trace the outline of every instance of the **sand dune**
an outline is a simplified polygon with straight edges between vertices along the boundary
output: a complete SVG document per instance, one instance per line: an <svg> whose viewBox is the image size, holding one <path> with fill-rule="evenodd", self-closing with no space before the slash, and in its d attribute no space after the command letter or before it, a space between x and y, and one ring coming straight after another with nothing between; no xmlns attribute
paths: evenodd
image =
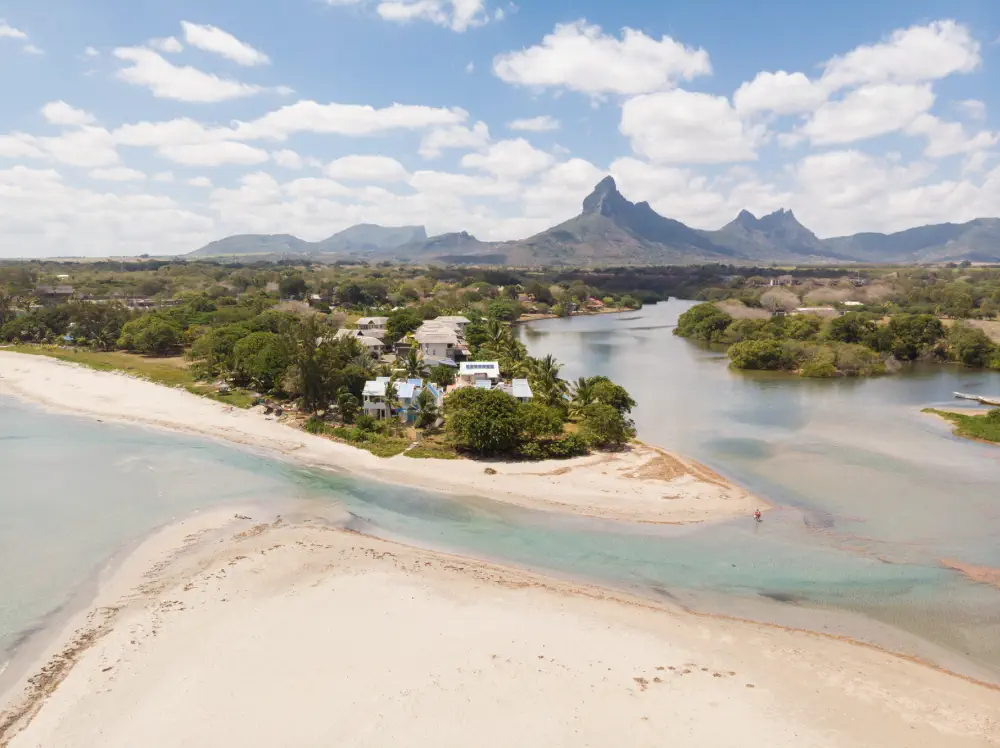
<svg viewBox="0 0 1000 748"><path fill-rule="evenodd" d="M65 666L52 668L0 716L0 746L12 748L205 748L493 746L663 746L795 746L991 746L1000 742L1000 693L867 647L772 627L695 617L586 587L560 583L528 573L414 549L315 524L289 526L266 516L249 521L209 513L164 531L144 545L103 590L92 611L75 622L51 654L62 652Z"/></svg>

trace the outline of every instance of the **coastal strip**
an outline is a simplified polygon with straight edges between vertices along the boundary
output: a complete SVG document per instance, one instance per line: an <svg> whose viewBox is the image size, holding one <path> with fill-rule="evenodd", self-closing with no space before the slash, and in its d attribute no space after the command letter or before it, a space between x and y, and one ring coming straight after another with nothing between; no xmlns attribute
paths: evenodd
<svg viewBox="0 0 1000 748"><path fill-rule="evenodd" d="M483 745L612 746L704 745L783 746L901 745L986 746L1000 742L1000 698L997 691L887 652L820 634L680 612L614 592L372 538L306 519L293 523L261 513L249 519L215 511L163 529L134 553L23 685L0 708L0 747L81 746L172 748L187 745L251 748L278 745L459 746L472 735L491 736Z"/></svg>
<svg viewBox="0 0 1000 748"><path fill-rule="evenodd" d="M573 459L532 462L414 459L403 456L379 458L366 451L294 428L271 417L230 407L190 393L118 373L97 371L41 356L31 356L0 350L0 394L16 397L66 413L214 438L280 455L304 465L335 470L364 478L461 495L474 495L534 509L570 512L584 516L643 523L698 523L748 515L756 508L767 504L704 467L661 450L640 444L621 452L599 453Z"/></svg>

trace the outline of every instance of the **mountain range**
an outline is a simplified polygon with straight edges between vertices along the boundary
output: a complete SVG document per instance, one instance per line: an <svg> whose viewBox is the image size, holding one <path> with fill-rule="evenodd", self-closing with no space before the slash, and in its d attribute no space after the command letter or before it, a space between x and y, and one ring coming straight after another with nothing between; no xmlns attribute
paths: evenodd
<svg viewBox="0 0 1000 748"><path fill-rule="evenodd" d="M853 262L878 263L924 263L950 261L1000 262L1000 218L981 218L965 223L922 226L890 234L868 233L821 239L800 223L791 211L782 209L759 218L744 209L734 220L716 231L698 230L655 212L647 202L631 203L620 193L612 176L602 180L584 200L580 215L526 239L502 242L484 242L465 232L428 236L423 226L384 227L372 224L358 224L319 242L308 242L289 235L240 235L223 238L189 254L194 257L225 257L254 256L255 260L300 257L323 261L342 259L388 260L402 262L536 266L654 265L707 263L752 264L779 262L810 264Z"/></svg>

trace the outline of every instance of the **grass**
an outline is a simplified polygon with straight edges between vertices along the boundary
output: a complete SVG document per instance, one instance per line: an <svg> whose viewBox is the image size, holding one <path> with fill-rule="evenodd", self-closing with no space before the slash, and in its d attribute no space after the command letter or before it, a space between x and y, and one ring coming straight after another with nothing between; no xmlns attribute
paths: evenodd
<svg viewBox="0 0 1000 748"><path fill-rule="evenodd" d="M1000 443L1000 408L994 409L985 414L979 415L968 415L928 408L922 412L933 414L950 421L954 426L954 433L963 437L985 441Z"/></svg>
<svg viewBox="0 0 1000 748"><path fill-rule="evenodd" d="M345 426L339 426L326 423L318 418L314 417L307 420L303 425L303 429L310 433L327 437L368 451L378 457L392 457L403 453L411 444L410 440L397 436L392 436L370 431L363 431L357 427Z"/></svg>
<svg viewBox="0 0 1000 748"><path fill-rule="evenodd" d="M187 365L187 361L179 357L148 357L119 351L104 352L49 346L19 344L6 347L2 349L30 355L39 355L85 366L98 371L120 371L159 384L171 387L182 387L193 394L207 397L225 404L244 409L252 406L254 398L244 390L234 390L227 394L220 393L211 385L196 380Z"/></svg>

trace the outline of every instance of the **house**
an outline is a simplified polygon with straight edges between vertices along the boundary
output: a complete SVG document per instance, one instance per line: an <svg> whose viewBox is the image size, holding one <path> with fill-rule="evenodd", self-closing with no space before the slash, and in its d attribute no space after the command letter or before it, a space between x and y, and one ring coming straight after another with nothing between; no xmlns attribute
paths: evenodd
<svg viewBox="0 0 1000 748"><path fill-rule="evenodd" d="M426 323L414 333L414 338L417 342L425 359L449 359L454 360L459 342L459 336L455 330L445 326L430 325Z"/></svg>
<svg viewBox="0 0 1000 748"><path fill-rule="evenodd" d="M844 312L833 308L834 307L799 307L789 314L797 315L802 314L813 315L823 317L831 317L842 316Z"/></svg>
<svg viewBox="0 0 1000 748"><path fill-rule="evenodd" d="M460 336L464 337L465 331L470 322L465 316L446 316L448 315L436 317L432 322L452 327L457 330Z"/></svg>
<svg viewBox="0 0 1000 748"><path fill-rule="evenodd" d="M366 335L380 339L384 337L386 333L388 317L361 317L356 324L357 329L364 331Z"/></svg>
<svg viewBox="0 0 1000 748"><path fill-rule="evenodd" d="M467 361L460 364L459 379L468 384L475 384L479 382L489 382L491 386L500 379L500 372L499 363L495 361Z"/></svg>
<svg viewBox="0 0 1000 748"><path fill-rule="evenodd" d="M432 394L436 407L442 406L444 393L431 383L425 383L422 379L416 378L394 382L395 402L391 407L387 400L387 392L390 380L386 377L380 377L375 380L366 382L363 392L363 412L374 418L383 419L395 416L405 423L413 423L418 415L417 398L424 389Z"/></svg>
<svg viewBox="0 0 1000 748"><path fill-rule="evenodd" d="M384 344L380 339L366 335L363 330L346 329L342 329L335 332L334 339L352 338L356 340L367 349L372 356L377 358L381 356L384 351Z"/></svg>
<svg viewBox="0 0 1000 748"><path fill-rule="evenodd" d="M520 402L525 403L531 401L533 398L533 393L527 379L513 379L511 386L512 391L511 394Z"/></svg>

